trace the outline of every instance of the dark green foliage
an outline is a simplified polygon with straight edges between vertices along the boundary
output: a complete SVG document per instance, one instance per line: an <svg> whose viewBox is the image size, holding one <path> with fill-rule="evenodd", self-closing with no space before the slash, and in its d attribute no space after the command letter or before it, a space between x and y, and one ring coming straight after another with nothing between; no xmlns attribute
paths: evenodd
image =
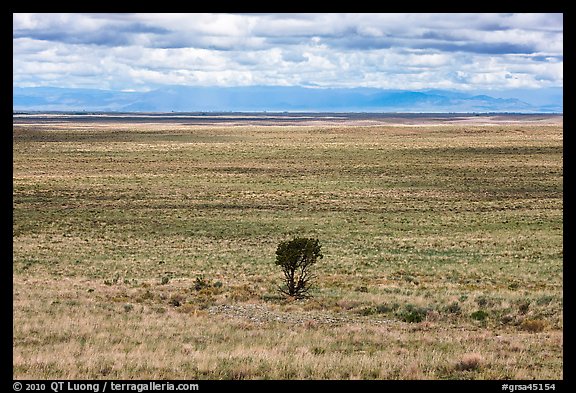
<svg viewBox="0 0 576 393"><path fill-rule="evenodd" d="M324 256L321 253L321 246L318 239L297 237L291 240L280 242L276 251L276 259L275 264L281 267L284 277L284 285L278 289L284 294L298 299L310 297L309 292L312 283L313 275L309 268Z"/></svg>
<svg viewBox="0 0 576 393"><path fill-rule="evenodd" d="M488 314L486 311L482 310L479 310L474 312L470 315L472 319L476 320L481 321L485 320L488 316Z"/></svg>
<svg viewBox="0 0 576 393"><path fill-rule="evenodd" d="M405 322L414 323L418 323L423 321L427 314L428 310L425 308L416 306L412 304L407 304L400 310L396 314L399 319Z"/></svg>

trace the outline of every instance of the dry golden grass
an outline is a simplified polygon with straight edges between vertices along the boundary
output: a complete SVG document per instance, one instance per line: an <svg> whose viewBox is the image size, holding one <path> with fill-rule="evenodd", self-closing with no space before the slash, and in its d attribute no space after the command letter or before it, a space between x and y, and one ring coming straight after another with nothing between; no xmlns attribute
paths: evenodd
<svg viewBox="0 0 576 393"><path fill-rule="evenodd" d="M316 323L311 318L308 323L255 322L240 315L236 317L223 316L196 309L181 311L165 302L160 305L144 301L139 303L105 285L97 286L92 293L85 291L86 280L51 281L47 280L20 280L15 282L15 327L15 343L14 370L18 378L43 379L47 377L69 379L95 379L104 377L116 379L147 378L193 379L328 378L396 379L477 378L522 378L529 372L537 373L541 379L554 379L559 377L552 368L561 367L561 360L554 354L563 347L561 331L553 331L543 334L520 333L515 331L497 332L490 328L452 327L448 324L429 322L415 325L389 320L380 324L359 320L334 324ZM42 287L43 297L27 298L22 294L27 286ZM124 306L128 302L134 306L128 311Z"/></svg>

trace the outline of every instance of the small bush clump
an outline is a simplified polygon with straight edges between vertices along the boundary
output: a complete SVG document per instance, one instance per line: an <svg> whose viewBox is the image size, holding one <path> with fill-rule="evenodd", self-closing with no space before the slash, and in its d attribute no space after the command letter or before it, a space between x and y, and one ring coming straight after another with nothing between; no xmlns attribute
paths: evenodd
<svg viewBox="0 0 576 393"><path fill-rule="evenodd" d="M416 306L411 304L406 304L401 310L397 311L396 315L401 321L411 323L417 323L422 322L425 318L427 314L428 310L425 308Z"/></svg>
<svg viewBox="0 0 576 393"><path fill-rule="evenodd" d="M461 310L461 307L459 303L455 301L454 302L450 304L445 307L445 311L452 314L460 314Z"/></svg>
<svg viewBox="0 0 576 393"><path fill-rule="evenodd" d="M461 371L472 371L476 370L480 368L484 362L484 358L480 354L476 353L466 353L456 362L455 369Z"/></svg>
<svg viewBox="0 0 576 393"><path fill-rule="evenodd" d="M490 300L485 296L483 295L476 297L475 302L481 307L485 307L491 304Z"/></svg>
<svg viewBox="0 0 576 393"><path fill-rule="evenodd" d="M177 294L171 296L169 302L168 302L171 306L175 307L179 307L184 303L185 299L182 295Z"/></svg>
<svg viewBox="0 0 576 393"><path fill-rule="evenodd" d="M401 306L397 303L394 303L390 305L385 303L383 304L381 304L377 305L375 309L376 313L387 313L398 310L398 308Z"/></svg>
<svg viewBox="0 0 576 393"><path fill-rule="evenodd" d="M197 291L199 291L209 286L210 284L205 280L203 276L199 276L201 277L196 277L194 284L194 289Z"/></svg>
<svg viewBox="0 0 576 393"><path fill-rule="evenodd" d="M376 308L374 307L366 306L368 307L364 307L358 310L358 314L365 316L373 315L373 314L377 313Z"/></svg>
<svg viewBox="0 0 576 393"><path fill-rule="evenodd" d="M543 331L546 327L548 325L547 322L539 319L524 319L520 325L520 328L523 330L534 333Z"/></svg>
<svg viewBox="0 0 576 393"><path fill-rule="evenodd" d="M488 313L486 311L482 310L477 310L470 315L471 318L478 321L483 321L488 317Z"/></svg>
<svg viewBox="0 0 576 393"><path fill-rule="evenodd" d="M523 300L518 303L518 307L519 311L520 314L524 314L528 313L530 305L530 301L528 300Z"/></svg>
<svg viewBox="0 0 576 393"><path fill-rule="evenodd" d="M548 295L542 295L541 297L536 300L536 304L541 306L550 304L554 299L554 296Z"/></svg>

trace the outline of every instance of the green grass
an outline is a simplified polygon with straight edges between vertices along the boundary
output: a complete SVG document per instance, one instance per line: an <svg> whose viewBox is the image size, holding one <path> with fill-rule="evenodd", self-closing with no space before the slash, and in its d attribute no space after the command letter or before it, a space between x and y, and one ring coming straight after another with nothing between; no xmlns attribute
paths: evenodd
<svg viewBox="0 0 576 393"><path fill-rule="evenodd" d="M122 378L160 378L184 375L196 378L506 378L562 378L562 294L563 155L562 127L528 125L408 127L175 127L114 124L99 127L13 126L13 153L14 378L92 378L105 375ZM282 274L273 263L277 243L295 235L319 237L324 258L314 267L318 277L313 300L291 303L276 297ZM266 322L261 333L247 317L227 319L208 312L213 305L243 305L255 303L280 314L309 313L311 322L291 336L289 324ZM313 325L323 313L351 320L343 325ZM196 277L221 283L221 287L194 291ZM148 364L138 358L157 351L160 344L168 346L162 357ZM406 319L406 307L426 311L421 322ZM234 346L228 358L218 353L224 341ZM48 319L62 321L64 332L44 325ZM383 333L375 322L389 320L391 332ZM249 326L254 335L236 333L237 324ZM134 339L132 330L150 324L150 328ZM513 349L502 349L496 337L504 337ZM189 332L194 322L205 329L205 334ZM363 318L367 332L349 333L364 326L357 318ZM68 349L76 351L73 359L61 354ZM178 353L178 345L186 345L187 354ZM470 317L480 309L486 318ZM173 307L174 295L183 306ZM288 360L298 354L300 364ZM382 339L371 338L377 329Z"/></svg>

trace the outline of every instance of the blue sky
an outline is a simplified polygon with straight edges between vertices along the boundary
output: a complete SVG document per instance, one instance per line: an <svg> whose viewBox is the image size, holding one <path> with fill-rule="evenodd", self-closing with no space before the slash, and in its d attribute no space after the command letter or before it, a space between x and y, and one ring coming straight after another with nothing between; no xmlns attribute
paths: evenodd
<svg viewBox="0 0 576 393"><path fill-rule="evenodd" d="M272 86L367 87L387 89L443 89L486 92L511 90L532 91L563 86L563 14L429 14L183 14L13 14L13 87L54 86L72 88L91 88L127 91L149 91L165 85L208 86Z"/></svg>

